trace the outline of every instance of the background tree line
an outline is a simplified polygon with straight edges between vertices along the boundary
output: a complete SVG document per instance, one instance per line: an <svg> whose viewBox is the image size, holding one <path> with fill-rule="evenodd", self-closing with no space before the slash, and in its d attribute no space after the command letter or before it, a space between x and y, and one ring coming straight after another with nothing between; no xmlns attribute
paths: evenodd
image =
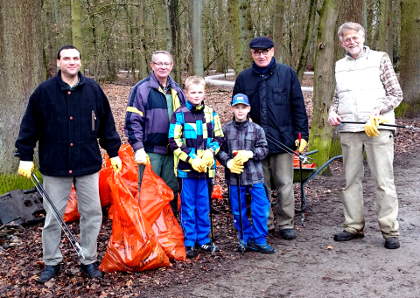
<svg viewBox="0 0 420 298"><path fill-rule="evenodd" d="M321 150L316 159L321 163L337 152L331 129L327 124L327 114L334 88L334 62L344 55L336 35L338 26L345 21L360 22L366 29L366 44L373 49L388 52L400 74L400 80L404 93L404 102L398 110L398 116L418 117L420 108L420 1L416 0L206 0L24 0L16 1L0 0L0 66L0 172L8 182L17 169L17 160L11 158L21 119L30 95L40 82L56 73L56 52L63 44L73 44L81 50L84 73L101 83L115 81L118 70L127 70L129 75L139 81L150 73L150 54L157 49L167 50L173 54L175 65L172 75L180 83L182 73L205 75L211 68L223 73L232 67L237 73L251 65L252 61L248 45L251 39L261 35L274 38L276 61L291 65L298 73L301 80L306 69L314 70L314 110L310 141L311 147Z"/></svg>

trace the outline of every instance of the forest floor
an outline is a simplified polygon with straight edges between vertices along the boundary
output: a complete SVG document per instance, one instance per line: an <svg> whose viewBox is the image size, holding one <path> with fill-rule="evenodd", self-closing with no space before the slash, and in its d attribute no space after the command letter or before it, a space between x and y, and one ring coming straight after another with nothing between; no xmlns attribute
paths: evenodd
<svg viewBox="0 0 420 298"><path fill-rule="evenodd" d="M58 277L43 285L37 282L43 269L41 237L42 224L25 227L25 231L17 235L24 244L0 251L0 297L201 297L420 297L420 277L418 273L420 261L420 214L418 188L420 179L419 134L405 129L399 129L395 140L395 181L399 199L400 249L388 250L383 247L384 243L376 219L374 184L368 166L365 167L364 192L366 225L364 238L342 243L334 242L333 234L342 231L343 218L343 207L341 201L341 191L345 184L342 163L340 159L331 163L332 176L317 176L306 184L307 205L303 225L300 213L296 213L295 224L296 239L287 241L280 238L277 231L268 237L268 243L276 249L276 254L266 255L255 252L240 253L236 251L238 242L227 195L227 189L223 181L223 169L219 168L216 183L223 186L224 194L223 200L214 200L216 244L223 250L214 257L201 253L196 259L173 263L172 266L144 272L133 273L119 272L108 274L101 280L87 278L80 273L75 255L64 239L62 249L63 255L62 272ZM119 132L124 142L123 124L128 93L135 82L123 84L104 84L103 88L110 101ZM231 88L209 86L206 102L219 113L222 124L232 119L228 108L231 95ZM99 261L103 258L112 228L112 221L104 217L103 224L98 241ZM402 119L397 120L397 124L420 126L420 119ZM305 93L305 100L310 118L312 114L311 93ZM299 185L295 183L296 204L299 204ZM69 228L77 234L79 230L77 223L72 223ZM303 85L311 83L306 80Z"/></svg>

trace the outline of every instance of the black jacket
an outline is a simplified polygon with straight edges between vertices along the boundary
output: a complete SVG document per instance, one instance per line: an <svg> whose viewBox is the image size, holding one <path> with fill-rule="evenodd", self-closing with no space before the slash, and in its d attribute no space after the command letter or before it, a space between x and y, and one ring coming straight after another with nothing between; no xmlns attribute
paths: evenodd
<svg viewBox="0 0 420 298"><path fill-rule="evenodd" d="M270 136L292 149L296 150L295 141L298 137L300 132L302 138L308 141L309 137L308 122L303 96L298 78L295 71L291 67L275 62L265 74L261 74L254 65L240 73L237 78L234 86L233 95L239 93L243 93L247 95L250 101L251 107L250 116L252 120L263 128L267 136L267 140L269 145L269 153L284 153L284 151L270 140Z"/></svg>
<svg viewBox="0 0 420 298"><path fill-rule="evenodd" d="M102 161L98 141L111 157L117 156L121 141L116 129L108 100L99 85L93 80L85 77L79 72L79 84L72 90L61 78L60 70L56 76L40 84L31 96L26 111L22 120L18 138L15 144L21 159L25 161L32 161L36 142L39 141L39 152L40 172L45 175L56 176L77 176L95 173L101 169Z"/></svg>

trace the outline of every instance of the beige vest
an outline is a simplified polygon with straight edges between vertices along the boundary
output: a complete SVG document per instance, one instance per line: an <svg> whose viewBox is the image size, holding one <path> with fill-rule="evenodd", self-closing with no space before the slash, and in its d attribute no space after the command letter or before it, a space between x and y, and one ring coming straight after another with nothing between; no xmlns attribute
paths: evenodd
<svg viewBox="0 0 420 298"><path fill-rule="evenodd" d="M375 107L379 106L386 96L386 91L380 79L380 65L382 57L387 53L370 50L367 46L366 51L364 55L360 56L356 59L348 56L336 62L335 71L337 94L339 99L338 114L343 121L367 122L371 113ZM364 131L364 125L354 124L346 124L340 128L340 132L355 132ZM395 119L394 110L391 110L381 115L387 119L389 124L395 124ZM395 128L389 127L379 127L382 129L388 129L395 130Z"/></svg>

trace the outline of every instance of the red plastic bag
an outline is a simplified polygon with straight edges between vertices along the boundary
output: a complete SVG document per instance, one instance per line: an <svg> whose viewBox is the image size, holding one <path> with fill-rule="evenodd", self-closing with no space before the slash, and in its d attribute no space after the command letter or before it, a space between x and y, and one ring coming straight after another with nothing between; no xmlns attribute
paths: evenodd
<svg viewBox="0 0 420 298"><path fill-rule="evenodd" d="M99 268L103 271L107 272L122 271L131 271L136 272L158 268L159 267L170 266L170 262L162 248L159 244L152 228L143 215L135 200L126 186L119 174L113 173L108 179L114 201L115 214L114 214L112 234L109 240L106 253Z"/></svg>
<svg viewBox="0 0 420 298"><path fill-rule="evenodd" d="M111 191L109 187L109 184L107 180L110 175L111 175L113 171L112 168L108 168L102 167L102 168L99 173L99 188L101 204L102 207L107 207L112 204Z"/></svg>
<svg viewBox="0 0 420 298"><path fill-rule="evenodd" d="M212 198L214 198L222 200L223 198L223 193L222 189L220 185L214 185L213 187Z"/></svg>
<svg viewBox="0 0 420 298"><path fill-rule="evenodd" d="M78 211L78 206L76 192L74 185L73 185L70 193L69 200L67 204L65 212L63 216L63 220L67 223L76 221L80 220L80 215Z"/></svg>

